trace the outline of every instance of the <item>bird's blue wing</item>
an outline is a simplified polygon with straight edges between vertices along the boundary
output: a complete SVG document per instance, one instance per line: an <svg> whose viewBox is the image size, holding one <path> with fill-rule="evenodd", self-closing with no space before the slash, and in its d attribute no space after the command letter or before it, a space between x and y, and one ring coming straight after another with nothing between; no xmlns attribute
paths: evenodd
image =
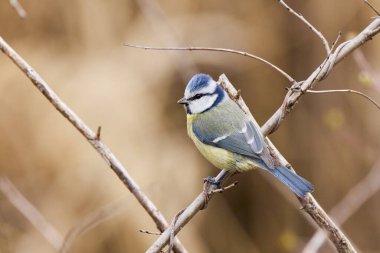
<svg viewBox="0 0 380 253"><path fill-rule="evenodd" d="M264 147L264 139L259 129L255 128L254 123L250 121L245 121L247 122L242 122L241 126L237 129L235 128L233 132L223 131L217 127L211 128L203 124L193 124L193 131L196 136L199 140L205 144L217 147L242 155L254 158L259 159L259 154L263 151ZM213 128L216 131L212 131Z"/></svg>

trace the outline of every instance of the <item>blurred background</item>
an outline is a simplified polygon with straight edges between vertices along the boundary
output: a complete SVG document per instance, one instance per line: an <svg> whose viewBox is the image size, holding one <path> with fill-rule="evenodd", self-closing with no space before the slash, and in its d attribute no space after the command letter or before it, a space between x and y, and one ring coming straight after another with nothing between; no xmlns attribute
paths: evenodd
<svg viewBox="0 0 380 253"><path fill-rule="evenodd" d="M210 73L216 80L223 72L241 93L259 124L263 124L281 104L289 84L287 80L267 66L245 57L215 52L189 52L149 51L124 47L124 43L154 46L202 46L230 48L249 52L265 58L286 71L297 80L304 80L325 59L325 52L320 39L276 1L187 0L178 2L170 1L124 0L102 1L97 0L65 1L21 1L28 16L22 20L7 1L0 1L0 34L24 59L30 63L68 105L95 131L98 126L102 126L101 138L121 161L131 175L169 221L202 191L202 178L219 173L200 155L187 135L185 113L182 107L176 104L191 76L198 72ZM9 179L55 229L59 239L101 210L111 217L79 236L74 237L68 252L144 252L158 236L139 233L140 229L156 232L154 223L116 176L83 137L54 109L25 76L4 54L0 54L0 177ZM336 215L341 218L348 212L353 213L342 226L347 234L362 252L380 252L380 195L377 191L380 171L375 165L380 153L380 111L373 104L358 96L346 93L307 94L270 138L298 173L316 185L314 195L326 211L330 211L350 192L354 191ZM234 177L239 185L214 198L207 209L199 213L181 232L179 237L189 252L301 252L317 229L299 209L300 205L292 193L279 182L258 170ZM340 42L361 31L373 20L374 12L360 0L333 1L323 0L294 1L288 0L288 4L301 13L333 43L340 30L343 34ZM317 89L357 89L380 101L380 88L375 75L380 69L380 41L377 37L338 65L327 79L318 85ZM15 207L4 194L0 192L0 252L57 252L54 248ZM336 252L329 244L325 244L318 252ZM380 2L373 2L380 10ZM357 201L363 202L355 209Z"/></svg>

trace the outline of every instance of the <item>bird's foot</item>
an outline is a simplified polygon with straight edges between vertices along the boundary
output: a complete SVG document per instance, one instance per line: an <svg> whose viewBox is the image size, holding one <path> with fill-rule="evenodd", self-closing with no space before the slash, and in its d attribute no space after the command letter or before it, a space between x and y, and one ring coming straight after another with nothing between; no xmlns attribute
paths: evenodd
<svg viewBox="0 0 380 253"><path fill-rule="evenodd" d="M221 180L219 180L215 177L207 176L209 177L204 178L204 183L208 185L214 185L218 188L217 189L223 188L221 186Z"/></svg>
<svg viewBox="0 0 380 253"><path fill-rule="evenodd" d="M221 189L221 180L219 180L214 177L209 176L205 178L204 179L204 188L203 186L204 203L200 210L207 208L208 204L210 198L213 193L213 189L210 189L211 186L214 185L216 186L216 189Z"/></svg>

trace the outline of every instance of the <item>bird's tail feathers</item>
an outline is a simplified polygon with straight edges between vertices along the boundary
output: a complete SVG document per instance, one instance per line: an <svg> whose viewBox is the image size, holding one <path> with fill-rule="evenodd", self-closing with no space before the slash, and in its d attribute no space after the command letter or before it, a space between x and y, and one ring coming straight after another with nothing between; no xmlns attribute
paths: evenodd
<svg viewBox="0 0 380 253"><path fill-rule="evenodd" d="M306 193L314 191L313 190L313 185L305 179L300 176L296 174L292 171L283 166L279 166L274 169L269 169L268 167L267 171L268 171L275 176L282 182L286 185L296 194L300 197L305 197Z"/></svg>

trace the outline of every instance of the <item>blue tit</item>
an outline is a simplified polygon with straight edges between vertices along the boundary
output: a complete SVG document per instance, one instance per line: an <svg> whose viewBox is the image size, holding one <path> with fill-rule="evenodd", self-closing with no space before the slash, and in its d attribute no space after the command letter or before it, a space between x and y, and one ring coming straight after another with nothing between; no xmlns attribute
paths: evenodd
<svg viewBox="0 0 380 253"><path fill-rule="evenodd" d="M258 168L264 169L273 175L291 189L294 193L300 197L304 197L306 193L313 191L313 186L306 180L285 167L276 163L270 152L258 125L254 119L250 119L242 110L228 95L224 89L217 84L209 75L203 74L196 74L190 80L185 90L184 97L177 102L184 105L187 113L187 129L189 137L191 138L202 155L216 167L234 172L243 172L251 169Z"/></svg>

